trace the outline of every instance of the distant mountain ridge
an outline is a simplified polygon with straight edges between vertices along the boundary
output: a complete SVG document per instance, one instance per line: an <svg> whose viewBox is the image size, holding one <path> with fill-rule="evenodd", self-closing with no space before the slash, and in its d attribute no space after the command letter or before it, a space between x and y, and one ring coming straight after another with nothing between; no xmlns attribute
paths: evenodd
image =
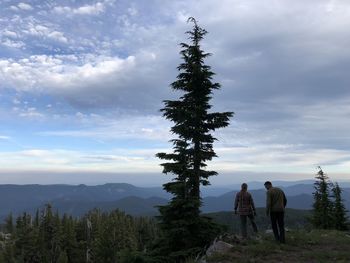
<svg viewBox="0 0 350 263"><path fill-rule="evenodd" d="M143 188L134 186L130 184L120 183L108 184L94 186L78 185L0 185L0 217L9 214L11 212L15 214L25 211L32 211L46 203L50 203L59 200L69 202L88 202L92 203L101 202L109 202L132 196L136 196L140 198L148 198L156 196L166 199L170 196L159 187L149 188Z"/></svg>
<svg viewBox="0 0 350 263"><path fill-rule="evenodd" d="M158 211L155 206L162 205L166 203L171 196L160 187L156 187L146 188L124 183L111 183L107 184L94 186L78 185L0 185L0 218L2 219L10 213L16 215L25 211L33 214L35 210L42 207L47 203L51 203L60 213L66 213L78 216L94 208L98 208L108 211L118 208L132 215L155 215ZM213 188L204 190L202 212L207 213L222 211L232 211L235 193L240 189L234 189L230 188ZM311 209L313 200L312 193L314 191L313 184L297 184L293 185L288 183L286 187L282 187L288 198L288 207L296 209ZM257 207L264 207L266 194L265 189L250 190ZM347 207L350 211L350 188L343 188L343 198Z"/></svg>

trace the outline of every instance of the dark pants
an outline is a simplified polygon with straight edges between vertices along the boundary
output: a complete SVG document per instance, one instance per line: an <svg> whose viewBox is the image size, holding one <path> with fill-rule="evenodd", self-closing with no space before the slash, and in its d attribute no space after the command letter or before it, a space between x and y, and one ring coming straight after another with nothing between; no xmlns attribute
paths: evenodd
<svg viewBox="0 0 350 263"><path fill-rule="evenodd" d="M258 231L257 226L254 220L254 216L252 215L240 215L241 227L241 232L243 237L247 237L247 219L248 217L252 225L253 229L253 230L256 234Z"/></svg>
<svg viewBox="0 0 350 263"><path fill-rule="evenodd" d="M285 238L284 219L284 212L272 212L270 213L272 229L275 237L276 241L283 243L285 243Z"/></svg>

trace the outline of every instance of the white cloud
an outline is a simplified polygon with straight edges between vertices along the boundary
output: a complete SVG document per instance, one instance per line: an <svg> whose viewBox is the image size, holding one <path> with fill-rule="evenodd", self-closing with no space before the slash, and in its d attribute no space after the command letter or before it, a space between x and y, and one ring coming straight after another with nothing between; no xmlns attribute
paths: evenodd
<svg viewBox="0 0 350 263"><path fill-rule="evenodd" d="M313 0L304 2L288 1L282 3L274 0L260 1L223 0L218 3L210 0L194 1L174 1L122 2L112 8L106 0L80 6L59 6L59 1L47 7L49 11L37 17L14 16L0 21L5 28L2 32L1 44L9 47L22 48L20 55L0 59L0 88L12 88L20 93L49 96L55 99L68 101L73 108L63 109L71 113L55 112L56 104L52 101L44 110L38 106L15 105L14 113L25 118L45 118L50 110L55 121L74 120L75 127L62 125L62 129L37 133L48 136L78 137L87 140L109 140L152 139L155 143L166 142L169 138L168 123L152 117L161 106L161 100L174 98L167 85L176 79L176 67L180 61L178 43L186 39L184 32L192 26L186 22L190 15L196 17L200 25L209 31L203 42L204 49L214 54L207 61L216 73L215 80L223 84L223 89L213 94L215 107L236 112L233 124L228 128L218 132L218 152L220 156L213 165L221 170L307 170L318 164L327 163L334 169L349 169L349 159L346 151L350 146L348 119L350 113L349 78L348 72L350 57L349 49L350 5L344 1ZM80 154L96 160L96 164L108 159L136 158L140 155L125 156L114 152ZM95 110L102 115L107 115L106 106L110 112L117 108L114 116L91 117L90 112ZM86 158L72 157L72 161L86 162ZM86 15L101 15L106 15L87 19ZM10 8L18 11L19 7L14 6ZM41 105L48 105L47 100Z"/></svg>
<svg viewBox="0 0 350 263"><path fill-rule="evenodd" d="M17 5L19 9L29 11L29 10L33 10L33 7L30 5L26 3L20 2L22 3L20 3Z"/></svg>
<svg viewBox="0 0 350 263"><path fill-rule="evenodd" d="M37 24L30 23L28 26L28 29L23 31L25 33L34 36L38 36L40 37L52 39L63 43L67 43L68 41L63 32L58 31L48 27L48 26Z"/></svg>
<svg viewBox="0 0 350 263"><path fill-rule="evenodd" d="M24 109L20 111L19 116L25 118L36 119L40 119L46 116L44 114L39 112L35 107L30 107L25 109Z"/></svg>
<svg viewBox="0 0 350 263"><path fill-rule="evenodd" d="M339 167L345 168L345 166L349 169L350 152L344 150L324 149L304 149L303 147L290 145L253 145L255 146L243 147L237 147L217 148L216 151L219 157L209 164L209 169L213 168L213 169L224 172L231 171L246 171L269 172L274 172L289 173L292 171L296 173L302 173L309 172L311 175L316 166L327 166L327 170L330 172L339 172Z"/></svg>
<svg viewBox="0 0 350 263"><path fill-rule="evenodd" d="M58 6L54 7L53 11L58 14L68 14L87 15L97 15L104 12L105 10L105 4L101 2L97 2L96 4L90 5L86 5L75 8L74 8L67 6Z"/></svg>
<svg viewBox="0 0 350 263"><path fill-rule="evenodd" d="M60 149L45 150L41 149L28 149L30 150L6 152L0 152L0 165L5 170L18 171L19 169L23 169L27 171L36 170L54 170L57 172L63 171L92 172L127 172L131 170L135 172L151 172L158 168L158 162L154 156L154 153L150 155L150 153L140 155L142 154L126 149L116 149L112 151L97 152L71 151ZM18 169L13 168L18 166Z"/></svg>
<svg viewBox="0 0 350 263"><path fill-rule="evenodd" d="M15 98L14 98L12 102L14 102L12 103L16 105L21 104L21 101L19 99Z"/></svg>
<svg viewBox="0 0 350 263"><path fill-rule="evenodd" d="M68 40L64 35L64 33L57 31L53 31L51 32L47 35L48 37L64 43L67 43L68 41Z"/></svg>
<svg viewBox="0 0 350 263"><path fill-rule="evenodd" d="M5 46L12 48L21 48L25 46L25 43L21 41L14 41L9 39L5 39L0 42L0 45L1 43L4 47Z"/></svg>
<svg viewBox="0 0 350 263"><path fill-rule="evenodd" d="M5 30L1 32L1 35L13 38L17 38L18 36L16 32L8 30Z"/></svg>
<svg viewBox="0 0 350 263"><path fill-rule="evenodd" d="M72 63L59 56L36 55L25 59L14 60L10 59L0 59L0 79L3 86L11 87L19 91L25 91L45 94L62 96L73 102L95 105L101 103L105 103L110 105L115 102L115 98L119 96L121 91L125 92L132 93L132 90L127 90L127 83L134 80L132 74L137 64L137 60L134 56L130 56L124 59L117 57L95 56L86 56L83 58L79 58L80 64Z"/></svg>
<svg viewBox="0 0 350 263"><path fill-rule="evenodd" d="M169 129L169 123L160 116L135 115L137 116L130 115L122 116L117 112L110 113L110 116L114 116L114 118L108 118L92 114L93 115L88 115L77 112L71 121L75 123L80 122L84 124L84 129L70 130L67 129L59 131L46 131L38 133L38 135L47 136L56 136L69 137L88 138L98 140L107 141L112 140L133 139L154 140L152 141L167 142L170 138Z"/></svg>
<svg viewBox="0 0 350 263"><path fill-rule="evenodd" d="M18 11L20 9L16 6L10 6L10 9L14 11Z"/></svg>

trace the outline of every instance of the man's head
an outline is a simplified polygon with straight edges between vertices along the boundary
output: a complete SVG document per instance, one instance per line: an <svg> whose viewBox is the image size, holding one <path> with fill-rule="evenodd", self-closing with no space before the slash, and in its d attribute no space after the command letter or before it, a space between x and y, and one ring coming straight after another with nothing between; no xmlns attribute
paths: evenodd
<svg viewBox="0 0 350 263"><path fill-rule="evenodd" d="M241 185L241 190L246 191L247 191L248 186L246 185L248 184L244 183Z"/></svg>
<svg viewBox="0 0 350 263"><path fill-rule="evenodd" d="M272 187L272 183L270 181L266 181L264 184L265 188L268 190Z"/></svg>

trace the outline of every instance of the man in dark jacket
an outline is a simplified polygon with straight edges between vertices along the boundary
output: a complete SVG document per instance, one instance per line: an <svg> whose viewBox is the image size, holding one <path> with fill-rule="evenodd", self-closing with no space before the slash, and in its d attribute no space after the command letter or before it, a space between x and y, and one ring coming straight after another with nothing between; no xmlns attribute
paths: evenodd
<svg viewBox="0 0 350 263"><path fill-rule="evenodd" d="M237 209L238 207L238 212L240 216L242 237L245 238L247 237L247 219L248 217L252 225L253 229L253 230L256 234L258 231L256 224L254 221L254 217L256 214L255 207L253 199L251 195L247 190L248 187L246 183L241 184L241 191L236 194L234 208L235 214L237 214Z"/></svg>
<svg viewBox="0 0 350 263"><path fill-rule="evenodd" d="M287 202L286 196L283 191L279 188L273 187L271 182L266 181L264 185L267 190L266 209L266 216L270 216L272 229L276 240L281 243L285 243L285 239L284 218L284 213Z"/></svg>

